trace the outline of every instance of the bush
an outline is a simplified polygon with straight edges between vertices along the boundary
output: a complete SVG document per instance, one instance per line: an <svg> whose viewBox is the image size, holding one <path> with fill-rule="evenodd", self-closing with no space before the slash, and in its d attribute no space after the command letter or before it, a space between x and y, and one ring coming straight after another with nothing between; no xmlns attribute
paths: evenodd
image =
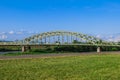
<svg viewBox="0 0 120 80"><path fill-rule="evenodd" d="M94 46L56 46L58 47L54 47L54 51L56 52L60 51L58 52L83 52L96 51L96 47Z"/></svg>
<svg viewBox="0 0 120 80"><path fill-rule="evenodd" d="M118 51L118 49L117 48L113 48L110 50L114 51Z"/></svg>

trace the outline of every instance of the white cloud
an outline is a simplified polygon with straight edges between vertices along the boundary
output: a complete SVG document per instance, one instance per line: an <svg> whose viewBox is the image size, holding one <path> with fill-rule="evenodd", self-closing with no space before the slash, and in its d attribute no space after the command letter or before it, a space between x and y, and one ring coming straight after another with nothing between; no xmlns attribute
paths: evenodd
<svg viewBox="0 0 120 80"><path fill-rule="evenodd" d="M14 31L10 31L9 34L14 34Z"/></svg>
<svg viewBox="0 0 120 80"><path fill-rule="evenodd" d="M114 40L115 42L119 42L120 40L120 36L118 36L114 38Z"/></svg>
<svg viewBox="0 0 120 80"><path fill-rule="evenodd" d="M97 38L101 38L103 36L100 35L96 35Z"/></svg>
<svg viewBox="0 0 120 80"><path fill-rule="evenodd" d="M119 42L120 40L120 34L103 34L99 35L96 35L96 37L104 40L107 41Z"/></svg>
<svg viewBox="0 0 120 80"><path fill-rule="evenodd" d="M1 35L0 34L0 39L6 39L7 37L7 35L3 35L5 34Z"/></svg>
<svg viewBox="0 0 120 80"><path fill-rule="evenodd" d="M18 31L18 32L15 33L17 34L23 34L23 32L22 31Z"/></svg>
<svg viewBox="0 0 120 80"><path fill-rule="evenodd" d="M25 38L29 36L33 36L31 35L36 34L39 32L29 31L24 30L20 29L22 30L14 31L13 30L6 32L0 32L0 40L13 40L13 41L17 39L20 40Z"/></svg>

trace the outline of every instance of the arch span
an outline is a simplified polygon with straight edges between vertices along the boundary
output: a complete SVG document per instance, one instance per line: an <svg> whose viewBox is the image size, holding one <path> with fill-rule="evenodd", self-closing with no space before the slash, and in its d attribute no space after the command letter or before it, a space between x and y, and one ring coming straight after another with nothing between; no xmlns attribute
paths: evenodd
<svg viewBox="0 0 120 80"><path fill-rule="evenodd" d="M81 44L82 42L82 44L86 43L91 44L98 44L102 43L102 40L97 38L93 36L91 36L84 34L75 32L63 31L54 31L50 32L45 32L40 34L34 35L24 39L23 42L23 43L32 44Z"/></svg>

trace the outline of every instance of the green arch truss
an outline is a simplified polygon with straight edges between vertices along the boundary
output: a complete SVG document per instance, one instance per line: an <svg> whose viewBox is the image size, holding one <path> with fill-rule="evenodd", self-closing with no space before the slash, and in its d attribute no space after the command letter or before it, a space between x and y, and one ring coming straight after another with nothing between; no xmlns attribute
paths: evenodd
<svg viewBox="0 0 120 80"><path fill-rule="evenodd" d="M34 35L24 39L23 41L22 39L22 43L27 44L85 44L83 43L92 44L102 44L104 41L93 36L91 36L84 34L75 32L63 31L53 31L51 32L45 32L40 34Z"/></svg>

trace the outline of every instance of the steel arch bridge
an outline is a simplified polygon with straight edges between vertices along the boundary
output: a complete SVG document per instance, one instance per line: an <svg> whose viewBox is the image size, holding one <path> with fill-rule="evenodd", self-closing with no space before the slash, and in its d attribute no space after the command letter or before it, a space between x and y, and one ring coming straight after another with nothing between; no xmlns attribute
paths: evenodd
<svg viewBox="0 0 120 80"><path fill-rule="evenodd" d="M19 41L9 42L0 42L0 45L93 45L108 46L117 46L115 45L120 46L115 43L113 42L108 42L101 39L97 38L96 37L85 34L75 32L65 31L53 31L51 32L46 32L34 35Z"/></svg>
<svg viewBox="0 0 120 80"><path fill-rule="evenodd" d="M106 43L106 42L93 36L91 36L84 34L75 32L63 31L54 31L50 32L45 32L40 34L34 35L24 39L23 41L22 39L22 43L25 44L94 44L92 45L97 44L102 44Z"/></svg>
<svg viewBox="0 0 120 80"><path fill-rule="evenodd" d="M105 46L103 47L108 47L112 46L116 47L120 47L120 45L116 44L118 43L112 42L108 42L101 39L97 38L96 37L85 34L75 32L63 31L54 31L50 32L46 32L34 35L19 41L9 42L0 42L0 46L5 47L21 47L22 52L24 52L30 49L30 47L39 47L43 46L41 47L46 46L67 46L65 45L70 46L68 45L75 46L88 46L86 47L95 46L97 48L97 52L100 52L100 47Z"/></svg>

